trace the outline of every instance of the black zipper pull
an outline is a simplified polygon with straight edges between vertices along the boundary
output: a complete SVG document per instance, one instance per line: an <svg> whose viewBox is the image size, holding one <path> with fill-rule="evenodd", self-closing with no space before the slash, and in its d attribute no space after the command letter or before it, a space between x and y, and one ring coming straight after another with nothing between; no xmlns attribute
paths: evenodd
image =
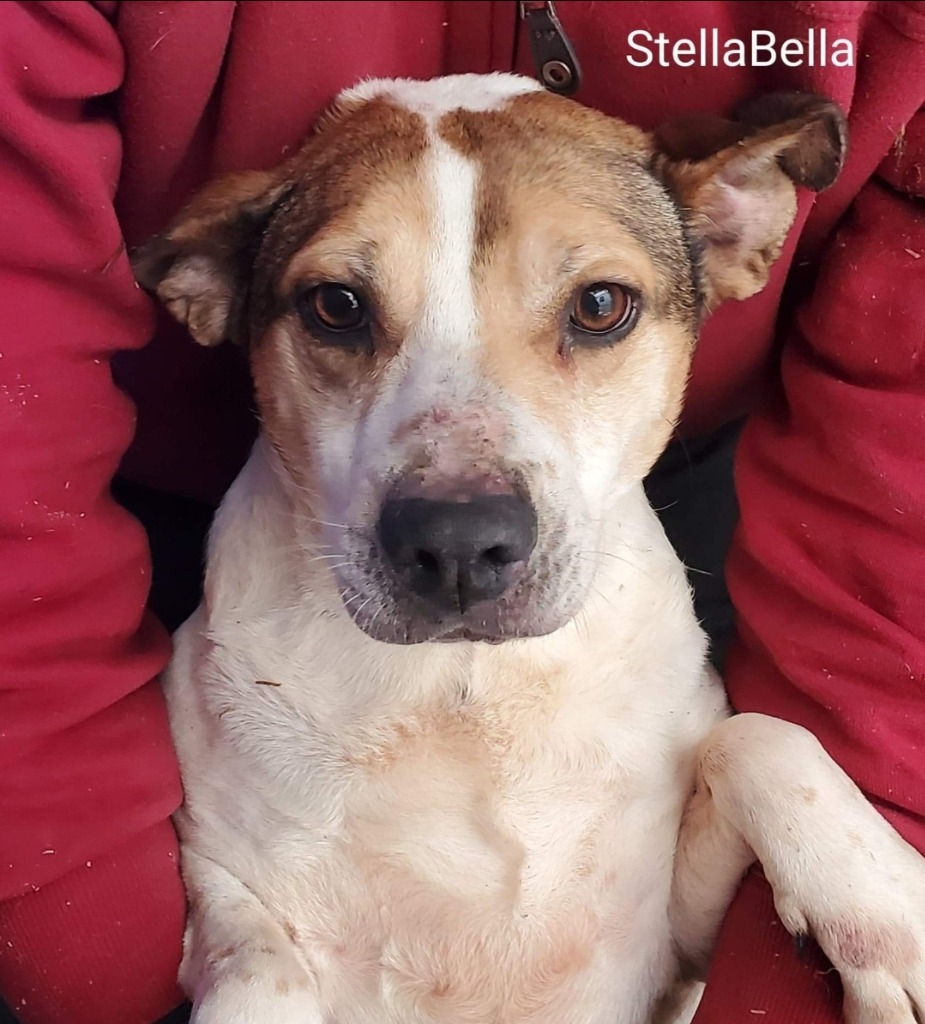
<svg viewBox="0 0 925 1024"><path fill-rule="evenodd" d="M546 88L558 94L569 95L577 90L581 81L581 69L573 47L557 16L553 2L531 2L527 0L519 0L520 17L526 24L531 49L538 77Z"/></svg>

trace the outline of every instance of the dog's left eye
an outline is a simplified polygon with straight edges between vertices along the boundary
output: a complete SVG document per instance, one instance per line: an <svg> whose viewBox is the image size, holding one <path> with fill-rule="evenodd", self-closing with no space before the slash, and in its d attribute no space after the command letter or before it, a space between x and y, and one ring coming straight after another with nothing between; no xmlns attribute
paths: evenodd
<svg viewBox="0 0 925 1024"><path fill-rule="evenodd" d="M607 341L619 340L635 326L639 310L637 298L627 287L613 283L599 282L583 288L575 297L570 315L570 322L579 334L596 336Z"/></svg>
<svg viewBox="0 0 925 1024"><path fill-rule="evenodd" d="M305 326L322 340L334 344L353 346L358 336L368 334L370 315L365 299L357 290L338 283L322 283L300 295L296 303L297 310Z"/></svg>

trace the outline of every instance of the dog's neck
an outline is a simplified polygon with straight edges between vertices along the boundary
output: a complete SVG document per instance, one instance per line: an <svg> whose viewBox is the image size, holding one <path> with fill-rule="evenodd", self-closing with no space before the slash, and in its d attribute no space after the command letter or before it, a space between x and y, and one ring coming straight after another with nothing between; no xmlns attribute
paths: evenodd
<svg viewBox="0 0 925 1024"><path fill-rule="evenodd" d="M204 607L212 641L258 659L253 672L290 679L293 674L321 670L339 677L372 677L379 680L378 692L413 702L426 697L438 680L479 679L489 689L500 679L514 679L525 666L627 666L626 676L635 680L660 673L695 679L705 646L692 611L685 574L640 486L626 493L610 510L603 525L601 548L588 556L598 559L598 569L583 609L571 622L548 636L509 641L498 645L464 642L390 645L369 638L354 624L344 606L331 571L330 553L314 540L311 517L298 509L298 496L269 445L260 439L217 514L210 538Z"/></svg>

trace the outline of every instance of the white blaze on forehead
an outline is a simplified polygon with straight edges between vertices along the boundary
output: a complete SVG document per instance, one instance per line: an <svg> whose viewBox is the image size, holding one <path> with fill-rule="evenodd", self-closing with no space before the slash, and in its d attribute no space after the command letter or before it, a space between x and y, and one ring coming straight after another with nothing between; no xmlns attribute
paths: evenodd
<svg viewBox="0 0 925 1024"><path fill-rule="evenodd" d="M456 110L485 111L499 108L515 97L542 90L540 83L527 77L504 73L483 74L468 74L449 76L428 80L398 79L375 79L364 82L342 93L338 98L338 104L383 97L419 114L431 121Z"/></svg>
<svg viewBox="0 0 925 1024"><path fill-rule="evenodd" d="M338 428L326 431L321 453L327 491L335 501L330 516L350 523L381 503L380 488L426 450L430 474L447 480L463 476L473 462L475 436L486 437L487 423L498 417L498 397L489 398L478 371L477 351L480 333L472 275L479 169L477 162L458 152L429 128L427 149L423 157L422 199L429 227L417 255L419 266L406 268L406 273L423 275L423 305L403 338L398 354L389 362L379 380L377 395L360 425L351 412ZM402 428L415 420L420 424L409 434ZM351 467L346 477L342 468Z"/></svg>
<svg viewBox="0 0 925 1024"><path fill-rule="evenodd" d="M423 427L429 460L440 472L460 474L471 465L474 436L501 435L510 415L510 403L480 376L477 354L480 332L472 273L480 171L479 163L456 150L439 135L439 120L455 110L484 111L500 108L516 96L542 90L538 82L515 75L463 75L423 82L407 80L376 80L365 83L339 96L339 103L364 102L381 96L423 117L427 133L422 197L430 230L420 253L421 267L407 271L424 275L424 306L380 380L378 393L357 436L355 423L344 425L340 444L329 437L322 460L333 487L343 475L343 465L351 465L350 479L340 495L346 519L351 520L350 505L369 507L377 502L367 490L402 468L422 439L420 433L395 443L403 425L437 411L441 428Z"/></svg>
<svg viewBox="0 0 925 1024"><path fill-rule="evenodd" d="M437 407L454 419L462 415L479 387L475 355L479 341L479 328L472 274L479 166L431 132L424 160L424 196L429 224L428 235L420 253L421 267L410 272L424 273L424 301L418 317L405 335L399 353L384 374L382 388L370 414L371 426L375 424L374 436L391 437L403 424Z"/></svg>
<svg viewBox="0 0 925 1024"><path fill-rule="evenodd" d="M424 315L413 339L442 360L472 348L476 341L477 321L472 279L472 265L476 215L478 168L474 162L453 149L441 139L433 138L427 157L427 176L433 204L432 241L428 252Z"/></svg>
<svg viewBox="0 0 925 1024"><path fill-rule="evenodd" d="M382 97L423 117L429 142L424 158L425 194L430 230L427 247L420 255L425 264L425 304L420 318L403 341L401 356L393 366L401 380L399 396L382 394L387 403L399 405L396 414L410 418L437 402L449 411L460 409L478 387L475 352L480 336L472 277L473 252L477 215L479 163L456 150L439 135L439 119L457 110L482 112L500 108L516 97L543 89L536 80L508 74L450 76L426 81L403 79L382 79L366 82L342 95L340 102L360 102Z"/></svg>
<svg viewBox="0 0 925 1024"><path fill-rule="evenodd" d="M421 320L404 341L401 363L420 362L426 351L427 370L458 378L463 370L463 353L471 353L477 341L477 323L471 273L478 192L478 164L454 149L438 135L439 119L458 110L482 112L501 108L518 96L543 90L538 81L511 73L451 75L429 80L397 79L372 79L342 93L337 102L344 105L383 98L421 116L427 126L428 140L425 168L432 233L428 251L421 256L426 260L426 305Z"/></svg>

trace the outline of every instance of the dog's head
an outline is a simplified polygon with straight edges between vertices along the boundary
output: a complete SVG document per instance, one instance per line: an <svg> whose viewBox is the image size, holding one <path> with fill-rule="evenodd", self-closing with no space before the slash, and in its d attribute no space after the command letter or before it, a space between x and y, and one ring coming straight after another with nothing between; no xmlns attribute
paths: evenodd
<svg viewBox="0 0 925 1024"><path fill-rule="evenodd" d="M203 345L239 340L249 351L264 435L276 451L310 547L327 551L348 612L370 636L397 643L455 639L495 640L548 633L570 620L585 601L598 564L601 526L611 506L644 477L668 440L679 412L692 349L704 311L727 298L742 299L762 289L796 211L795 183L819 190L835 180L844 154L844 120L835 105L816 97L779 95L745 109L736 120L677 123L651 135L510 76L463 76L430 82L372 81L342 95L301 151L276 171L235 176L210 186L135 258L136 272Z"/></svg>

